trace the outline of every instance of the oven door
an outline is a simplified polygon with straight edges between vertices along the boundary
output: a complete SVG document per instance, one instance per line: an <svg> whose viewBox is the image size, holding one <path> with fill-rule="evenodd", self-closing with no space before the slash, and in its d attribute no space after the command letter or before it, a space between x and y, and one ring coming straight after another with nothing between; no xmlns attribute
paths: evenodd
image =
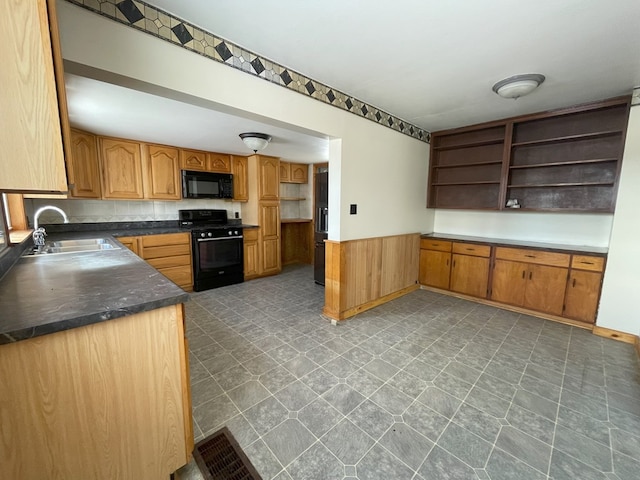
<svg viewBox="0 0 640 480"><path fill-rule="evenodd" d="M193 238L194 290L199 291L231 284L243 282L243 236L234 236L232 237L210 238Z"/></svg>

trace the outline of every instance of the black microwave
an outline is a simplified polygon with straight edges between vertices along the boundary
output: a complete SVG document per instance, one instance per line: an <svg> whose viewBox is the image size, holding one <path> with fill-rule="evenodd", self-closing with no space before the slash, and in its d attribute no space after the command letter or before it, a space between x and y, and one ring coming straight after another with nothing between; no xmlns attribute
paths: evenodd
<svg viewBox="0 0 640 480"><path fill-rule="evenodd" d="M208 198L233 199L233 178L232 174L206 172L182 170L182 197L195 199L200 198Z"/></svg>

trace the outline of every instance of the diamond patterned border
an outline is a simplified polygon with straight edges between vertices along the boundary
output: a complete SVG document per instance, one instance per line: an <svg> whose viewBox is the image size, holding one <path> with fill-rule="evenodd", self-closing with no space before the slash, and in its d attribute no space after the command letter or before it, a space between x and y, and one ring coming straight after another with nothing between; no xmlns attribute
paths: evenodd
<svg viewBox="0 0 640 480"><path fill-rule="evenodd" d="M181 47L237 69L372 121L427 143L430 143L430 133L423 129L351 96L249 51L245 50L229 41L210 33L164 11L139 0L66 0L66 1Z"/></svg>

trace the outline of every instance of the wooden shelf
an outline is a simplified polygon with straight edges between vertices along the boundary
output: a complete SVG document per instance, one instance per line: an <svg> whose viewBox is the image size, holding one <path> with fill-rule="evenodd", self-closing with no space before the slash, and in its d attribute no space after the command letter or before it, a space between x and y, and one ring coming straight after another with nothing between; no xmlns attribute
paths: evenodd
<svg viewBox="0 0 640 480"><path fill-rule="evenodd" d="M488 165L502 164L502 160L498 160L500 161L493 161L475 162L463 164L441 165L433 165L433 168L455 168L468 167Z"/></svg>
<svg viewBox="0 0 640 480"><path fill-rule="evenodd" d="M613 186L615 182L580 182L576 183L560 183L546 184L514 185L508 185L508 188L537 188L560 187L570 187L593 186Z"/></svg>
<svg viewBox="0 0 640 480"><path fill-rule="evenodd" d="M601 159L579 160L563 162L553 162L536 164L528 165L513 165L508 168L512 169L523 169L536 168L547 167L562 166L571 165L592 164L613 162L617 162L619 158L605 158Z"/></svg>
<svg viewBox="0 0 640 480"><path fill-rule="evenodd" d="M280 197L279 199L282 201L299 201L306 200L306 198L304 197Z"/></svg>
<svg viewBox="0 0 640 480"><path fill-rule="evenodd" d="M606 131L575 135L556 137L545 139L522 142L512 143L512 147L528 146L562 142L569 141L573 141L589 139L593 139L616 135L620 135L624 132L620 130L614 130L610 131Z"/></svg>
<svg viewBox="0 0 640 480"><path fill-rule="evenodd" d="M438 183L434 183L433 186L447 186L468 185L487 185L494 184L499 185L501 181L497 180L499 181L485 181L463 182L456 182Z"/></svg>
<svg viewBox="0 0 640 480"><path fill-rule="evenodd" d="M466 143L453 145L449 145L437 147L433 147L433 150L441 151L459 149L476 147L481 146L499 144L504 143L504 138L500 138L498 139L493 139Z"/></svg>

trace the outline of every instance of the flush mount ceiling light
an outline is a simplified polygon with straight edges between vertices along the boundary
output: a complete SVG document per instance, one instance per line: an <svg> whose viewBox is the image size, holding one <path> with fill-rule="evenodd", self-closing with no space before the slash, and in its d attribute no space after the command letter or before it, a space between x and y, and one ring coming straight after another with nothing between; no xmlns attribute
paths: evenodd
<svg viewBox="0 0 640 480"><path fill-rule="evenodd" d="M263 133L249 132L239 134L239 136L248 148L254 151L254 153L265 148L271 140L271 136Z"/></svg>
<svg viewBox="0 0 640 480"><path fill-rule="evenodd" d="M522 96L529 94L545 81L545 76L540 74L524 74L520 75L516 75L502 80L496 83L493 87L493 91L503 98L511 98L516 99Z"/></svg>

